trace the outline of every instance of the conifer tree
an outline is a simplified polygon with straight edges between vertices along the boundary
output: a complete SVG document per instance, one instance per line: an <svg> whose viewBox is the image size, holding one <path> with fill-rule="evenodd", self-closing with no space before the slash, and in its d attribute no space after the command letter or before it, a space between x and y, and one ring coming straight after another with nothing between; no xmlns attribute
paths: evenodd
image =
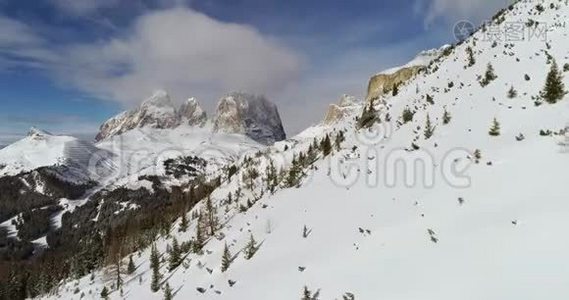
<svg viewBox="0 0 569 300"><path fill-rule="evenodd" d="M481 86L485 87L486 86L491 82L496 79L497 79L497 75L495 73L493 66L489 63L488 63L486 72L485 73L484 78L480 81Z"/></svg>
<svg viewBox="0 0 569 300"><path fill-rule="evenodd" d="M510 89L509 89L507 94L508 98L512 99L517 97L517 92L512 85Z"/></svg>
<svg viewBox="0 0 569 300"><path fill-rule="evenodd" d="M232 257L227 244L226 242L224 249L222 257L222 261L221 270L223 272L227 271L229 267L232 262Z"/></svg>
<svg viewBox="0 0 569 300"><path fill-rule="evenodd" d="M404 124L409 122L412 121L414 116L415 112L414 112L410 109L409 108L405 108L402 113L402 119Z"/></svg>
<svg viewBox="0 0 569 300"><path fill-rule="evenodd" d="M203 231L202 222L203 224L203 215L201 212L199 215L197 224L196 229L196 236L192 244L192 251L197 254L201 253L202 248L205 243L205 237Z"/></svg>
<svg viewBox="0 0 569 300"><path fill-rule="evenodd" d="M392 92L392 96L397 96L399 92L398 85L399 84L395 84L393 87Z"/></svg>
<svg viewBox="0 0 569 300"><path fill-rule="evenodd" d="M293 159L291 165L284 179L285 186L288 187L294 187L299 184L299 181L301 177L301 169L300 164L296 157L293 157Z"/></svg>
<svg viewBox="0 0 569 300"><path fill-rule="evenodd" d="M430 116L427 114L426 122L425 127L424 133L425 139L429 139L434 133L435 127L433 127L431 123Z"/></svg>
<svg viewBox="0 0 569 300"><path fill-rule="evenodd" d="M468 57L468 67L470 67L474 65L475 64L475 60L473 50L470 46L466 48L466 50Z"/></svg>
<svg viewBox="0 0 569 300"><path fill-rule="evenodd" d="M250 235L250 239L245 249L245 259L249 260L250 259L252 258L258 249L258 247L257 243L254 238L252 234Z"/></svg>
<svg viewBox="0 0 569 300"><path fill-rule="evenodd" d="M500 125L496 118L494 118L493 121L492 125L489 131L489 135L494 136L499 136L500 134Z"/></svg>
<svg viewBox="0 0 569 300"><path fill-rule="evenodd" d="M182 214L181 219L180 225L179 228L180 233L181 232L186 232L189 226L188 221L186 217L186 212L185 208Z"/></svg>
<svg viewBox="0 0 569 300"><path fill-rule="evenodd" d="M219 224L219 222L217 216L217 211L215 207L214 207L210 197L208 196L206 200L205 207L206 208L207 226L209 230L208 234L211 236L215 234L218 228Z"/></svg>
<svg viewBox="0 0 569 300"><path fill-rule="evenodd" d="M303 290L303 293L302 300L312 300L312 296L310 291L306 285Z"/></svg>
<svg viewBox="0 0 569 300"><path fill-rule="evenodd" d="M106 286L104 286L100 294L101 298L106 300L107 298L108 300L109 292Z"/></svg>
<svg viewBox="0 0 569 300"><path fill-rule="evenodd" d="M132 258L132 256L133 255L129 256L129 262L127 268L127 272L129 275L134 273L136 269L135 265Z"/></svg>
<svg viewBox="0 0 569 300"><path fill-rule="evenodd" d="M542 96L548 103L553 104L560 100L564 97L566 93L563 81L563 77L561 72L558 69L557 62L553 61L551 68L547 76L545 86L541 94Z"/></svg>
<svg viewBox="0 0 569 300"><path fill-rule="evenodd" d="M446 109L447 108L445 108L442 119L443 119L443 123L444 125L449 124L452 118L450 114Z"/></svg>
<svg viewBox="0 0 569 300"><path fill-rule="evenodd" d="M272 159L271 159L267 167L266 172L266 182L268 189L272 195L274 193L276 188L278 184L278 175L277 170L274 164Z"/></svg>
<svg viewBox="0 0 569 300"><path fill-rule="evenodd" d="M168 283L166 283L164 289L164 300L172 300L173 298L172 290Z"/></svg>
<svg viewBox="0 0 569 300"><path fill-rule="evenodd" d="M320 148L323 153L324 156L328 156L331 152L332 151L332 147L329 135L327 133L324 139L323 139L321 143Z"/></svg>
<svg viewBox="0 0 569 300"><path fill-rule="evenodd" d="M344 132L342 131L340 131L336 136L334 144L335 144L336 151L339 151L341 149L341 145L342 143L345 139Z"/></svg>
<svg viewBox="0 0 569 300"><path fill-rule="evenodd" d="M121 268L120 259L117 259L115 266L116 272L116 286L118 290L122 285L123 281L121 275Z"/></svg>
<svg viewBox="0 0 569 300"><path fill-rule="evenodd" d="M152 272L152 276L151 287L152 292L157 292L160 288L160 281L161 277L160 270L160 259L159 254L155 245L153 245L151 249L150 264Z"/></svg>
<svg viewBox="0 0 569 300"><path fill-rule="evenodd" d="M171 271L177 267L178 267L181 261L181 250L178 242L176 238L174 236L172 243L172 245L170 249L169 258L169 270Z"/></svg>

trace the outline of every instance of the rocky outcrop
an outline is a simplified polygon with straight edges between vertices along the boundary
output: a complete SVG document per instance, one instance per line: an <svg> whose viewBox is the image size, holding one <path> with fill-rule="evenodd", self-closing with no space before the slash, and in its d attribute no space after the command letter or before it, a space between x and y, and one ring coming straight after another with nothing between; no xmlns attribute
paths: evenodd
<svg viewBox="0 0 569 300"><path fill-rule="evenodd" d="M241 133L262 144L272 144L278 141L284 140L286 136L276 105L267 100L266 97L243 93L233 93L221 99L217 106L216 115L214 119L214 132L235 133Z"/></svg>
<svg viewBox="0 0 569 300"><path fill-rule="evenodd" d="M114 117L107 121L100 127L100 131L95 138L97 142L112 136L121 134L135 128L147 127L160 129L173 128L179 125L180 121L179 117L168 95L165 91L159 90L154 93L153 96L144 101L140 107L134 110L124 112Z"/></svg>
<svg viewBox="0 0 569 300"><path fill-rule="evenodd" d="M347 115L351 114L355 110L356 110L359 103L354 96L344 95L340 98L339 104L331 104L326 114L323 122L325 125L329 125L334 124L344 119Z"/></svg>
<svg viewBox="0 0 569 300"><path fill-rule="evenodd" d="M185 101L182 105L178 111L178 115L181 124L186 124L192 126L196 126L203 127L207 120L207 115L205 111L201 107L196 99L192 97Z"/></svg>
<svg viewBox="0 0 569 300"><path fill-rule="evenodd" d="M446 45L438 49L433 49L420 52L413 60L402 66L386 70L371 77L368 86L366 101L371 101L379 98L383 95L392 91L394 87L406 82L423 70L434 60L452 46Z"/></svg>
<svg viewBox="0 0 569 300"><path fill-rule="evenodd" d="M276 105L268 101L265 97L242 93L232 93L219 101L213 123L213 131L218 132L243 134L262 144L271 144L285 139L286 137ZM172 129L182 125L204 127L209 121L206 113L195 98L190 98L182 104L180 108L176 109L165 91L156 91L154 95L143 102L141 106L136 109L124 112L112 118L104 123L96 137L96 141L100 141L136 128Z"/></svg>
<svg viewBox="0 0 569 300"><path fill-rule="evenodd" d="M369 82L368 87L366 100L371 101L380 97L383 95L392 91L394 87L399 85L407 81L413 77L421 71L425 67L421 66L415 66L411 67L402 68L393 73L389 74L377 74L372 77Z"/></svg>

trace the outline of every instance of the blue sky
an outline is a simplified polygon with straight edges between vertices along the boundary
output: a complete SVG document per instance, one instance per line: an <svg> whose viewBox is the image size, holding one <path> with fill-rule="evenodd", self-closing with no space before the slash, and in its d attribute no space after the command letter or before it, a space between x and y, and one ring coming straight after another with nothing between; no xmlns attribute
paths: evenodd
<svg viewBox="0 0 569 300"><path fill-rule="evenodd" d="M135 106L155 89L165 88L177 103L194 95L211 112L218 98L235 89L264 94L278 104L287 131L292 134L321 119L328 104L336 101L343 92L362 97L369 77L383 69L405 63L419 51L453 42L452 27L457 20L466 19L479 23L499 7L508 4L493 0L418 0L396 1L366 0L316 0L310 1L235 0L0 0L0 133L0 144L12 141L25 133L30 126L37 126L53 132L86 136L94 135L99 124L116 113Z"/></svg>

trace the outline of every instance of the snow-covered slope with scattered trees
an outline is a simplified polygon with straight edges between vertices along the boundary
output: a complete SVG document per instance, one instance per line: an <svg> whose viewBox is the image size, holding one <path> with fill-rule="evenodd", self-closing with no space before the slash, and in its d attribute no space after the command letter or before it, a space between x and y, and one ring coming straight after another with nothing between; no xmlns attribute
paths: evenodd
<svg viewBox="0 0 569 300"><path fill-rule="evenodd" d="M312 127L295 137L241 156L223 169L209 193L203 193L201 201L174 201L176 220L144 235L105 235L107 246L102 253L106 267L91 271L73 267L68 280L41 289L51 299L341 299L565 299L569 293L569 243L564 229L569 226L566 175L569 165L569 98L565 93L569 84L569 47L565 22L569 17L567 1L547 0L543 1L521 1L495 16L493 21L464 42L450 48L410 81L399 86L397 95L387 95L362 104L340 120ZM511 23L522 24L527 37L523 40L487 39L488 34ZM528 36L528 31L546 27L546 39ZM181 187L184 191L193 194L193 187ZM103 193L101 207L108 198ZM156 183L155 194L162 191Z"/></svg>

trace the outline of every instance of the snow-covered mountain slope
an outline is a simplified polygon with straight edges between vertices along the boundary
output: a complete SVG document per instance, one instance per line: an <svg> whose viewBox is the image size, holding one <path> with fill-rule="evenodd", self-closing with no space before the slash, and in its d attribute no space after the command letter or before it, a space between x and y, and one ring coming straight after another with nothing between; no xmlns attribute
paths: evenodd
<svg viewBox="0 0 569 300"><path fill-rule="evenodd" d="M428 66L431 62L439 57L443 52L451 47L450 45L445 45L439 48L421 51L417 56L410 61L405 64L401 66L393 67L382 71L377 74L393 74L402 69L415 67Z"/></svg>
<svg viewBox="0 0 569 300"><path fill-rule="evenodd" d="M13 175L33 170L42 167L51 166L66 165L76 169L85 171L84 175L88 177L89 164L93 161L99 161L104 168L105 165L108 169L100 170L102 172L108 172L112 166L106 165L108 154L90 143L73 137L53 135L47 132L36 128L32 128L26 137L0 150L0 176Z"/></svg>
<svg viewBox="0 0 569 300"><path fill-rule="evenodd" d="M98 147L115 154L114 164L121 167L112 177L104 178L105 185L121 186L126 185L135 188L137 184L139 176L148 175L165 175L164 161L180 157L196 156L207 161L206 174L213 177L225 166L233 162L246 153L255 152L263 146L243 135L237 134L213 133L210 124L203 127L187 126L179 126L173 129L166 130L149 128L137 128L116 136L112 137L97 144Z"/></svg>
<svg viewBox="0 0 569 300"><path fill-rule="evenodd" d="M533 28L530 19L547 25L547 43L535 37L515 42L485 41L486 31L481 30L429 66L428 70L400 87L397 96L383 96L371 105L382 121L360 130L357 113L333 125L321 125L308 129L300 135L239 160L239 171L224 182L210 197L212 205L202 202L186 215L191 224L186 231L180 231L181 220L166 234L156 240L157 248L164 260L160 265L160 288L171 287L175 299L302 299L304 287L319 294L320 299L565 299L569 293L569 265L566 254L569 250L565 229L569 226L566 175L569 165L568 146L569 97L565 96L555 104L547 103L540 95L554 59L561 68L569 62L568 28L562 25L569 17L569 7L565 1L520 1L494 19L501 24L517 22ZM151 250L147 248L132 256L136 270L130 275L123 274L123 287L116 287L116 270L112 266L96 272L93 280L88 276L62 284L56 292L66 299L98 299L104 286L112 299L156 299L164 292L151 292L152 272L149 259ZM218 227L203 248L203 253L183 253L182 262L170 271L168 267L174 236L179 242L196 241L197 217L200 211L205 215L218 217ZM345 139L325 157L326 142L315 156L309 155L315 138L326 141L326 135L333 140L343 131ZM271 193L267 177L272 162L279 171L280 185ZM247 259L251 234L256 241L254 255ZM306 175L289 184L293 172ZM495 76L485 76L489 63L493 66ZM232 255L223 263L225 244ZM563 82L569 87L569 78L565 72Z"/></svg>

